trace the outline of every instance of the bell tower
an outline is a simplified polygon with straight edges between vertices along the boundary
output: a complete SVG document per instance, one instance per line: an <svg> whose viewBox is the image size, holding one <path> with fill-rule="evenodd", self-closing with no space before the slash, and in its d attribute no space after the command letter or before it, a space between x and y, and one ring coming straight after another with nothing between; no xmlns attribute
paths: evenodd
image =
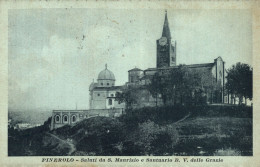
<svg viewBox="0 0 260 167"><path fill-rule="evenodd" d="M167 14L167 9L165 12L165 17L162 34L161 38L156 41L157 45L157 68L168 67L172 66L176 66L176 41L173 47L171 40L171 35L168 21Z"/></svg>

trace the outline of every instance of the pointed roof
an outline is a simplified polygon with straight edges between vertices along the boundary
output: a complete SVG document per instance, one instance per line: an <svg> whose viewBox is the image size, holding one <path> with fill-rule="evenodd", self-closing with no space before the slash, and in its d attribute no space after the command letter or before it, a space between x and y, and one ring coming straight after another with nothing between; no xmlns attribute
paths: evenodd
<svg viewBox="0 0 260 167"><path fill-rule="evenodd" d="M165 18L163 28L162 37L167 37L165 38L171 39L171 35L170 31L169 26L167 15L167 9L165 12Z"/></svg>

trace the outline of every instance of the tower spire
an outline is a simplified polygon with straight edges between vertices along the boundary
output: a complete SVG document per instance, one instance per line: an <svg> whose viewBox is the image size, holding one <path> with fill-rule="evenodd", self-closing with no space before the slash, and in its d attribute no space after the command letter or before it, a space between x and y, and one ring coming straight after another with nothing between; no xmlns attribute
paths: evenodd
<svg viewBox="0 0 260 167"><path fill-rule="evenodd" d="M107 69L107 64L105 64L105 69Z"/></svg>
<svg viewBox="0 0 260 167"><path fill-rule="evenodd" d="M167 15L167 10L165 10L165 18L163 28L162 37L167 37L165 38L171 39L171 35L170 31L169 26Z"/></svg>

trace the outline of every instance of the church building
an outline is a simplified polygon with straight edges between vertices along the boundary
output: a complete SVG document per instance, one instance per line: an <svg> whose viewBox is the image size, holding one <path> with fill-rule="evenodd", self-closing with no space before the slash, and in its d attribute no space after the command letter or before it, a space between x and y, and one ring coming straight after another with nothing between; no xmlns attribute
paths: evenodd
<svg viewBox="0 0 260 167"><path fill-rule="evenodd" d="M94 82L89 86L90 97L89 102L90 109L123 109L124 107L124 103L120 103L117 101L115 101L115 97L117 92L121 92L121 90L123 86L115 86L115 77L112 71L108 70L107 65L105 65L105 69L100 72L98 76L97 82L92 81Z"/></svg>
<svg viewBox="0 0 260 167"><path fill-rule="evenodd" d="M167 10L165 14L165 19L161 38L156 41L157 47L157 68L161 68L166 67L176 66L176 43L175 41L173 46L172 41L169 25L167 15Z"/></svg>
<svg viewBox="0 0 260 167"><path fill-rule="evenodd" d="M117 86L115 84L116 79L112 71L111 72L105 64L105 69L100 72L96 82L92 82L89 87L89 110L53 110L51 128L51 130L66 125L72 125L84 119L96 116L117 117L123 114L125 107L125 103L121 103L115 100L116 94L118 92L122 92L124 88L131 86L136 86L140 88L138 93L136 95L136 104L133 104L133 108L162 105L162 100L160 96L156 98L153 97L147 88L156 72L165 72L179 67L177 64L177 59L176 48L177 50L176 41L172 43L172 40L166 11L161 37L156 42L157 47L156 58L156 67L143 70L136 67L128 71L128 81L125 85ZM225 63L220 56L209 63L185 65L188 68L194 71L198 71L203 76L213 76L213 83L221 85L221 92L216 95L211 89L204 86L206 99L207 103L222 103L227 102L227 98L224 94L225 76Z"/></svg>
<svg viewBox="0 0 260 167"><path fill-rule="evenodd" d="M177 64L177 54L176 49L177 51L176 41L172 41L167 14L167 10L165 13L165 17L161 36L156 42L157 49L156 54L156 68L150 68L143 70L136 68L132 69L128 71L129 79L127 85L145 85L149 85L153 76L156 72L166 72L170 70L173 70L179 67ZM218 93L212 91L211 88L204 85L206 101L208 103L222 103L227 102L227 98L224 94L225 76L225 63L221 57L218 57L210 63L198 64L184 65L188 68L193 71L197 71L203 77L213 77L212 83L217 85L218 84L221 88L220 92ZM135 107L139 107L152 106L158 105L158 103L162 105L162 101L160 98L155 100L146 88L147 87L143 86L143 88L140 93L138 101Z"/></svg>
<svg viewBox="0 0 260 167"><path fill-rule="evenodd" d="M107 64L106 66L105 64L105 69L100 72L97 79L97 82L92 82L89 87L89 109L87 110L53 110L52 115L51 127L50 128L51 130L67 125L74 125L78 122L89 118L98 116L111 117L118 117L123 114L125 108L125 104L124 103L120 103L117 101L115 101L115 98L116 92L121 92L123 86L115 86L115 82L116 80L114 75L112 71L108 70Z"/></svg>

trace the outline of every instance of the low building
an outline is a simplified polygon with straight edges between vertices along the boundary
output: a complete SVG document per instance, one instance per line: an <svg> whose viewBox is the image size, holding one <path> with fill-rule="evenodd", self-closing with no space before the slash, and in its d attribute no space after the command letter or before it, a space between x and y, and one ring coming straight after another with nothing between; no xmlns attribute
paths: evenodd
<svg viewBox="0 0 260 167"><path fill-rule="evenodd" d="M66 125L70 125L72 126L78 122L82 121L83 119L87 119L93 117L99 116L110 117L118 117L123 114L123 109L95 109L93 110L53 110L52 116L51 125L50 129L52 130Z"/></svg>

